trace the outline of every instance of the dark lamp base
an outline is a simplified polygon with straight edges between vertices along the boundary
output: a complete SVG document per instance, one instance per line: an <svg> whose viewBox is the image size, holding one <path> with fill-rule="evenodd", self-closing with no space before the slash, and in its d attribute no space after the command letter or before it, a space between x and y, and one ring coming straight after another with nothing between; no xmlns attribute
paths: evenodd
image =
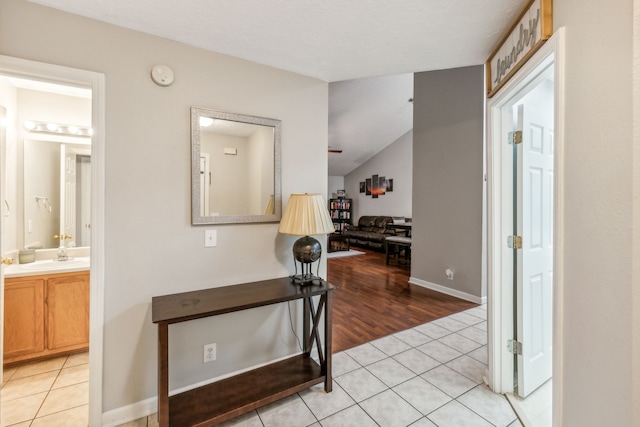
<svg viewBox="0 0 640 427"><path fill-rule="evenodd" d="M313 284L320 285L322 280L318 275L320 261L322 250L320 243L316 239L309 236L304 236L297 240L293 246L293 254L295 270L295 274L291 276L292 282L301 286ZM312 274L312 267L314 262L317 262L316 275ZM301 273L298 275L298 270L297 263L300 263Z"/></svg>
<svg viewBox="0 0 640 427"><path fill-rule="evenodd" d="M295 275L289 276L292 280L293 283L301 286L312 285L321 285L323 279L319 277L312 274L299 274Z"/></svg>

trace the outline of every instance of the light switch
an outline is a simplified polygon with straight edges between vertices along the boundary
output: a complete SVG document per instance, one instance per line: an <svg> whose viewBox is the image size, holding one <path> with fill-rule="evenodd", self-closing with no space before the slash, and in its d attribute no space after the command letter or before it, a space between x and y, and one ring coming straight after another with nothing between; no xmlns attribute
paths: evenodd
<svg viewBox="0 0 640 427"><path fill-rule="evenodd" d="M217 230L205 230L205 247L216 247L217 245Z"/></svg>

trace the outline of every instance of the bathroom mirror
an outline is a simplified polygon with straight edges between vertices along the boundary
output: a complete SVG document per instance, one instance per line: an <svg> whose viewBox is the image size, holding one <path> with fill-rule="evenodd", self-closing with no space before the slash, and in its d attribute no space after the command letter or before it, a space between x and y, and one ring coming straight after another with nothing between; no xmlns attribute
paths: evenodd
<svg viewBox="0 0 640 427"><path fill-rule="evenodd" d="M280 120L222 112L205 108L191 107L192 191L192 224L216 224L278 222L281 217Z"/></svg>
<svg viewBox="0 0 640 427"><path fill-rule="evenodd" d="M23 190L24 208L24 247L37 249L58 248L61 242L53 236L64 235L70 236L64 244L68 247L90 246L90 206L91 152L90 139L76 138L71 142L59 142L53 136L49 138L24 140L24 186Z"/></svg>

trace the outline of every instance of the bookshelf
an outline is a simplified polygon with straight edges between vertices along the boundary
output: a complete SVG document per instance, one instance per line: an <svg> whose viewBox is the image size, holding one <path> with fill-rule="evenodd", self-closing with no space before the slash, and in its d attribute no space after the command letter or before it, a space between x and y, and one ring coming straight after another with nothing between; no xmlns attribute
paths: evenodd
<svg viewBox="0 0 640 427"><path fill-rule="evenodd" d="M329 211L333 222L334 228L337 233L344 231L346 225L351 225L352 207L352 199L344 198L339 198L335 199L329 199Z"/></svg>

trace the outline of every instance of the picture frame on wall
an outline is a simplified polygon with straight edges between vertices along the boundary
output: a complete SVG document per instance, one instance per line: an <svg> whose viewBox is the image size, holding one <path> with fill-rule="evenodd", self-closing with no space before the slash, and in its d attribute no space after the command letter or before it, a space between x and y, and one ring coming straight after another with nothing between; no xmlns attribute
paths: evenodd
<svg viewBox="0 0 640 427"><path fill-rule="evenodd" d="M372 181L371 194L373 199L378 198L378 192L377 192L379 184L379 176L377 175L372 175Z"/></svg>
<svg viewBox="0 0 640 427"><path fill-rule="evenodd" d="M375 199L379 198L379 196L383 196L389 192L393 192L394 183L392 179L387 179L386 176L382 176L376 174L371 176L371 178L366 178L364 182L360 182L360 193L364 192L366 196L370 196Z"/></svg>
<svg viewBox="0 0 640 427"><path fill-rule="evenodd" d="M387 185L387 181L386 177L382 176L379 177L378 186L378 194L380 195L384 195L386 192Z"/></svg>

